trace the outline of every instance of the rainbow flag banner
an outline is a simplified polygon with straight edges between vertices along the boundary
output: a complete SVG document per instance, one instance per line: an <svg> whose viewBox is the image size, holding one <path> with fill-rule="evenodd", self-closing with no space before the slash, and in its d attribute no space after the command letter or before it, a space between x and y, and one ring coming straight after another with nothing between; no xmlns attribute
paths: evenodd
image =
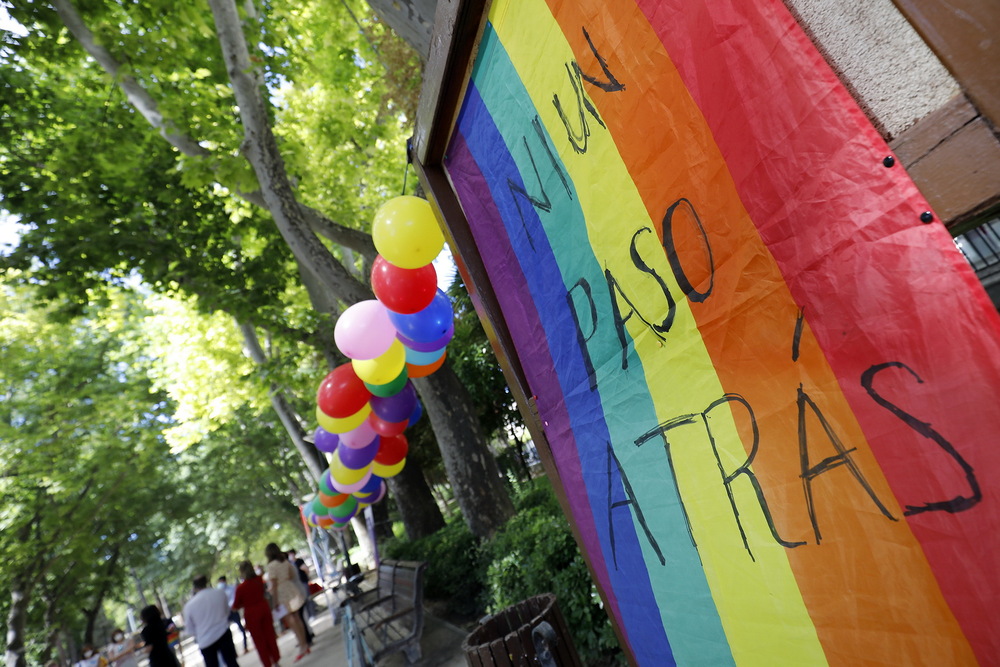
<svg viewBox="0 0 1000 667"><path fill-rule="evenodd" d="M575 523L608 609L632 657L639 665L1000 665L1000 516L995 480L1000 476L1000 318L941 223L921 221L928 206L888 148L779 0L497 0L492 5L444 162L523 368Z"/></svg>

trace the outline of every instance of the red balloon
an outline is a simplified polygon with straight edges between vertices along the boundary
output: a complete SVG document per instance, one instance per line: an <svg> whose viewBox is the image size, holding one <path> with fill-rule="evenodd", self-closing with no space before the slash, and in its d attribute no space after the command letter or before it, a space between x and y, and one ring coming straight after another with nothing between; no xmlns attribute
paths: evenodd
<svg viewBox="0 0 1000 667"><path fill-rule="evenodd" d="M391 311L402 314L413 314L426 308L434 298L437 290L437 277L433 263L414 269L408 269L397 267L378 255L372 267L371 282L374 293L380 302Z"/></svg>
<svg viewBox="0 0 1000 667"><path fill-rule="evenodd" d="M390 466L398 463L406 457L408 449L408 441L404 435L399 435L392 437L383 437L379 451L376 455L374 461L382 465Z"/></svg>
<svg viewBox="0 0 1000 667"><path fill-rule="evenodd" d="M368 417L369 423L375 432L384 437L389 437L399 435L405 430L408 425L408 419L401 422L390 422L383 419L373 412Z"/></svg>
<svg viewBox="0 0 1000 667"><path fill-rule="evenodd" d="M320 385L317 394L317 403L322 412L333 418L346 418L358 413L365 405L371 397L371 393L367 388L362 380L357 376L351 363L347 363L339 366L329 373Z"/></svg>

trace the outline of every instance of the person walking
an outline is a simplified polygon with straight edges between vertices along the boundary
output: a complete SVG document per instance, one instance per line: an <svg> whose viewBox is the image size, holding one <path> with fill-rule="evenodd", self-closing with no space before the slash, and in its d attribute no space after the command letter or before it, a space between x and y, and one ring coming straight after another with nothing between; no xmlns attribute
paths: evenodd
<svg viewBox="0 0 1000 667"><path fill-rule="evenodd" d="M287 613L284 617L289 627L294 633L298 643L299 653L295 659L296 663L310 652L303 623L297 612L304 603L305 597L295 570L294 566L289 563L285 554L275 543L269 543L265 548L265 555L268 560L266 568L273 602L277 605L283 605Z"/></svg>
<svg viewBox="0 0 1000 667"><path fill-rule="evenodd" d="M305 632L308 645L311 647L314 641L314 634L311 629L308 619L315 616L311 608L312 602L309 592L309 583L308 570L303 559L297 557L297 552L293 549L286 552L287 559L294 567L304 594L304 598L305 602L298 611L299 616L302 621Z"/></svg>
<svg viewBox="0 0 1000 667"><path fill-rule="evenodd" d="M107 667L108 662L93 645L88 643L83 645L81 653L81 659L73 667Z"/></svg>
<svg viewBox="0 0 1000 667"><path fill-rule="evenodd" d="M204 659L206 667L218 667L220 654L227 667L239 667L229 624L230 607L225 593L220 590L208 587L208 577L201 575L193 579L194 595L184 606L183 617L187 632L194 637Z"/></svg>
<svg viewBox="0 0 1000 667"><path fill-rule="evenodd" d="M217 581L217 588L221 590L226 594L228 603L232 609L235 595L235 587L228 584L226 576L220 576ZM232 610L229 617L230 623L235 623L238 628L241 632L243 637L243 653L248 652L247 631L242 622L239 612Z"/></svg>
<svg viewBox="0 0 1000 667"><path fill-rule="evenodd" d="M176 656L168 641L167 624L161 615L158 607L151 605L141 609L140 617L144 624L141 635L148 657L150 667L180 667Z"/></svg>
<svg viewBox="0 0 1000 667"><path fill-rule="evenodd" d="M234 610L243 609L245 625L253 640L263 667L275 667L279 665L280 653L274 628L271 606L265 595L266 587L262 578L255 572L253 564L249 561L244 561L238 565L242 580L235 589L234 601L232 606Z"/></svg>
<svg viewBox="0 0 1000 667"><path fill-rule="evenodd" d="M122 629L117 628L112 631L111 638L111 643L108 648L108 656L111 661L111 667L138 667L138 661L135 654L135 644L132 637L127 637Z"/></svg>

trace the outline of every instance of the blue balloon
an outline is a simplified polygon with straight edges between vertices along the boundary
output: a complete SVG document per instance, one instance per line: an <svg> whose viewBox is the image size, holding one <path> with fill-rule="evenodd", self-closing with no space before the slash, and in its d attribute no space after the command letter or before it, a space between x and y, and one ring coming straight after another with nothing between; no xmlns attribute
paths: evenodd
<svg viewBox="0 0 1000 667"><path fill-rule="evenodd" d="M444 354L446 349L445 347L429 352L424 352L413 350L409 348L405 348L404 344L406 363L418 366L423 366L431 364L439 360Z"/></svg>
<svg viewBox="0 0 1000 667"><path fill-rule="evenodd" d="M409 339L398 333L396 337L403 344L406 349L422 352L428 352L442 349L448 344L453 337L454 333L454 323L441 338L428 342L419 342Z"/></svg>
<svg viewBox="0 0 1000 667"><path fill-rule="evenodd" d="M422 405L418 400L411 414L408 419L407 427L411 426L419 420L423 414Z"/></svg>
<svg viewBox="0 0 1000 667"><path fill-rule="evenodd" d="M447 295L440 288L428 307L413 314L400 314L389 311L389 319L400 335L406 339L420 343L435 341L444 337L452 326L454 315L453 308Z"/></svg>
<svg viewBox="0 0 1000 667"><path fill-rule="evenodd" d="M359 490L354 495L370 494L378 491L382 482L382 478L372 474L368 482Z"/></svg>

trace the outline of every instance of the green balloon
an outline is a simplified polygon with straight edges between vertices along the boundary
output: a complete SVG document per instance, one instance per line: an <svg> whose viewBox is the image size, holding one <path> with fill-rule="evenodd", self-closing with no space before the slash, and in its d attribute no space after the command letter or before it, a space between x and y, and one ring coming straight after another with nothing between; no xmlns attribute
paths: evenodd
<svg viewBox="0 0 1000 667"><path fill-rule="evenodd" d="M334 507L328 508L328 514L336 519L339 517L345 517L353 513L356 508L358 503L357 499L352 496L349 496L346 501Z"/></svg>
<svg viewBox="0 0 1000 667"><path fill-rule="evenodd" d="M388 383L381 385L375 385L364 382L365 386L373 395L381 397L387 397L392 396L402 391L408 379L407 371L405 367L396 378Z"/></svg>
<svg viewBox="0 0 1000 667"><path fill-rule="evenodd" d="M336 495L340 492L333 488L329 469L327 469L321 477L319 484L319 490L328 495Z"/></svg>
<svg viewBox="0 0 1000 667"><path fill-rule="evenodd" d="M325 516L329 514L329 508L323 505L318 496L310 502L309 506L309 510L318 516Z"/></svg>

